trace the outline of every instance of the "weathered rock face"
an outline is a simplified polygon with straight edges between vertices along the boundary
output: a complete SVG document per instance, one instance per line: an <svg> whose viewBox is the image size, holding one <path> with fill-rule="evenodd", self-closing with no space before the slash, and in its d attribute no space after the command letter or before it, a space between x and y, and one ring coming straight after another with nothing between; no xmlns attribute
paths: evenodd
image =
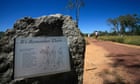
<svg viewBox="0 0 140 84"><path fill-rule="evenodd" d="M45 16L34 19L30 17L26 17L17 21L14 25L14 28L6 31L3 38L0 39L0 84L82 84L83 76L84 59L85 45L85 41L83 37L81 36L80 31L77 27L76 23L74 22L70 16L66 16L58 14L55 15ZM69 72L59 74L48 76L39 77L31 78L20 80L12 80L13 72L13 64L14 46L14 39L18 37L36 37L38 36L66 36L68 41L69 47L70 56L71 60L71 71Z"/></svg>

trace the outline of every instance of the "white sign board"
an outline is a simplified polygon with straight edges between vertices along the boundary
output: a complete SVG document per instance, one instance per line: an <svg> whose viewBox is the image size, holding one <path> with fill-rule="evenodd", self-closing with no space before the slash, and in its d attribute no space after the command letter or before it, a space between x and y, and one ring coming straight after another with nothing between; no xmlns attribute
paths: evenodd
<svg viewBox="0 0 140 84"><path fill-rule="evenodd" d="M34 37L30 38L16 38L15 41L15 49L14 66L14 79L21 78L25 78L38 76L54 74L59 73L70 71L70 63L69 52L66 38L64 37Z"/></svg>

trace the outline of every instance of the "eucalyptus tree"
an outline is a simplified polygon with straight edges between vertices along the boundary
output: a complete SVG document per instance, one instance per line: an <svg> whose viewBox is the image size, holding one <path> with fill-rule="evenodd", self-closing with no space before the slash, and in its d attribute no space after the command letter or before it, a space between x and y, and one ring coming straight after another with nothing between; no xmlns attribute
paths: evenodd
<svg viewBox="0 0 140 84"><path fill-rule="evenodd" d="M68 6L67 4L66 8L71 9L75 9L76 11L75 12L77 25L78 27L79 22L80 8L85 6L85 5L83 0L69 0L68 2Z"/></svg>
<svg viewBox="0 0 140 84"><path fill-rule="evenodd" d="M137 33L137 29L138 27L136 26L140 25L140 18L138 18L136 14L134 15L126 15L127 25L125 25L129 28L130 32L134 34L136 31Z"/></svg>
<svg viewBox="0 0 140 84"><path fill-rule="evenodd" d="M121 27L125 29L123 30L128 29L129 32L134 33L136 32L136 27L138 24L138 18L136 18L136 15L132 15L128 14L127 15L119 16L119 19Z"/></svg>
<svg viewBox="0 0 140 84"><path fill-rule="evenodd" d="M113 18L109 18L107 21L109 22L109 24L113 25L112 30L116 33L120 33L119 27L119 23L117 18L111 19Z"/></svg>
<svg viewBox="0 0 140 84"><path fill-rule="evenodd" d="M118 17L111 19L113 18L109 18L107 21L112 25L113 25L113 28L112 28L114 32L118 33L119 34L125 34L127 32L133 34L137 33L138 31L139 33L140 27L140 17L139 19L138 15L134 14L135 15L126 14L128 15L122 15Z"/></svg>
<svg viewBox="0 0 140 84"><path fill-rule="evenodd" d="M127 24L126 21L126 17L124 16L119 16L118 18L120 26L120 33L123 34L125 33L125 29Z"/></svg>

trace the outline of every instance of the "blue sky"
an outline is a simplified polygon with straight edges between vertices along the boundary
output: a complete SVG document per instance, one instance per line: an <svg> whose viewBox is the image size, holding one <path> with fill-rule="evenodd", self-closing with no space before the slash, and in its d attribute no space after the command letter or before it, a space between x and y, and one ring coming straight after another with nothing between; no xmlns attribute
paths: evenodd
<svg viewBox="0 0 140 84"><path fill-rule="evenodd" d="M112 28L108 25L107 20L109 18L113 18L117 17L121 15L132 14L139 14L140 16L140 0L82 0L85 2L85 6L80 9L79 27L82 32L87 33L91 33L96 30L99 31L99 30L106 31L104 30L110 31L111 29ZM46 15L54 14L59 13L66 15L69 15L73 17L74 20L75 18L75 10L68 10L65 8L68 1L69 0L0 0L0 31L6 31L6 29L12 28L14 23L17 22L15 21L26 16L30 16L34 18Z"/></svg>

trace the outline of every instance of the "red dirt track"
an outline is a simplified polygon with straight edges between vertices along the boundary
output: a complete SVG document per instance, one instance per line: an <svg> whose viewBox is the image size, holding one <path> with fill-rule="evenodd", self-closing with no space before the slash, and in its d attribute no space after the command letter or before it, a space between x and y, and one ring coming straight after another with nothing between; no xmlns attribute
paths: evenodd
<svg viewBox="0 0 140 84"><path fill-rule="evenodd" d="M99 66L94 63L94 61L92 61L94 65L98 66L99 68L101 67L105 67L103 68L98 70L98 71L98 73L94 73L95 72L97 72L97 71L92 70L92 72L90 72L91 76L93 71L93 74L96 74L101 73L106 69L112 69L122 77L126 82L123 84L140 84L140 46L132 46L121 44L116 43L107 41L99 41L89 38L87 38L87 40L89 43L89 45L87 45L88 50L86 50L87 53L90 48L88 47L91 46L91 45L96 48L97 47L101 48L104 50L99 49L98 48L98 52L102 53L103 55L103 50L107 51L108 53L107 55L106 53L103 59L108 59L105 61L100 61L100 57L98 58L97 59L96 52L95 54L94 56L94 52L96 51L93 51L93 55L92 59L99 60L102 65ZM87 74L88 73L85 69L84 74L84 84L93 84L93 83L88 82L86 78L87 76L88 78ZM87 56L88 54L89 56L89 52L87 55L86 53L86 58L85 60L89 59L87 58L91 59L91 57ZM94 82L94 84L98 84L99 82L97 80L93 79L94 80L98 82ZM89 65L88 66L86 62L85 67L86 69ZM103 80L105 79L101 77L102 81ZM106 62L110 60L112 62ZM103 82L99 84L104 84ZM117 83L112 83L115 84L119 84ZM99 74L98 77L99 78L100 78ZM97 75L94 75L94 77L95 76ZM91 80L92 82L92 79Z"/></svg>

